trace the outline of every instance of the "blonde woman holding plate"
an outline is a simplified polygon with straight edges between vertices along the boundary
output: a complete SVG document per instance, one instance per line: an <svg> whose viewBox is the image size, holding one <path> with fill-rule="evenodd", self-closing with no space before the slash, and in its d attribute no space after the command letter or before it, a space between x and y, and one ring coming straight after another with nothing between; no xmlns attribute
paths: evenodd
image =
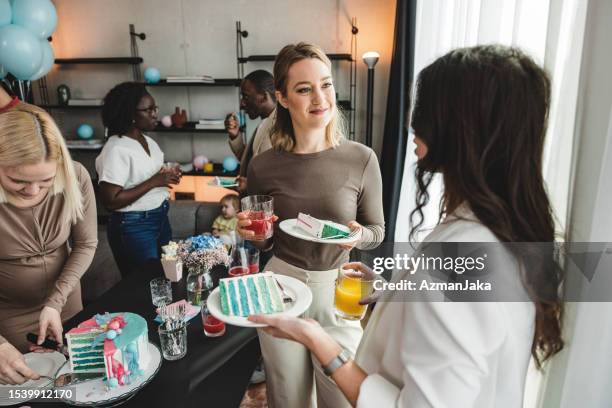
<svg viewBox="0 0 612 408"><path fill-rule="evenodd" d="M274 197L274 210L280 221L295 218L301 212L340 223L360 232L356 241L344 246L311 242L292 237L276 226L273 237L259 244L262 249L273 251L273 256L264 269L296 278L307 284L313 294L313 302L305 315L317 321L326 333L351 353L355 352L363 331L358 321L348 321L336 317L333 310L333 293L339 267L349 259L349 250L356 246L360 248L375 248L384 238L384 220L382 206L382 184L378 161L374 152L366 146L345 139L342 116L337 108L330 61L322 50L314 45L300 43L284 47L275 59L274 74L277 102L277 113L271 139L273 148L252 159L248 172L248 195L268 195ZM273 408L308 406L315 389L318 408L348 406L348 402L337 387L323 372L319 364L305 347L297 343L275 338L260 330L259 333L267 380L269 406ZM254 237L245 213L239 215L239 233L247 239Z"/></svg>

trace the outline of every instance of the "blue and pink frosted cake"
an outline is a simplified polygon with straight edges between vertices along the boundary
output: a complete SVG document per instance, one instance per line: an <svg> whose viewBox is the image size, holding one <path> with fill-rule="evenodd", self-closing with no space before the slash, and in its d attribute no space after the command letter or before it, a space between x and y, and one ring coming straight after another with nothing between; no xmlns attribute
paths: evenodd
<svg viewBox="0 0 612 408"><path fill-rule="evenodd" d="M134 313L125 312L121 313L107 313L102 315L98 314L67 332L66 336L70 362L71 372L104 372L110 388L130 383L137 377L141 375L148 364L150 359L148 348L148 329L145 319Z"/></svg>

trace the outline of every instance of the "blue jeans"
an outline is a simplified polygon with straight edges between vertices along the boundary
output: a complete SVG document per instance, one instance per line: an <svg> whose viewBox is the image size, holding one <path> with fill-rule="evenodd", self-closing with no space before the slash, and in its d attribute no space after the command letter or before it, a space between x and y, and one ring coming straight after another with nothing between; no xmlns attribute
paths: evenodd
<svg viewBox="0 0 612 408"><path fill-rule="evenodd" d="M171 229L167 214L170 205L166 199L157 209L146 211L112 212L109 218L107 228L107 236L115 260L123 277L129 274L147 260L160 258L161 246L165 245L171 240Z"/></svg>

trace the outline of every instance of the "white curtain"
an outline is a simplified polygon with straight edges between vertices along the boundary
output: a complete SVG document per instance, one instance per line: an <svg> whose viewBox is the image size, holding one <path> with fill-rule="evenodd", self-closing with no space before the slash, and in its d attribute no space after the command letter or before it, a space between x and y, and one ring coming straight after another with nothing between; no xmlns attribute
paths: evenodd
<svg viewBox="0 0 612 408"><path fill-rule="evenodd" d="M548 70L553 82L551 111L544 160L544 173L560 230L565 228L571 185L573 140L578 84L587 0L424 0L417 3L415 58L415 76L429 63L454 48L495 43L520 47ZM409 233L409 214L414 208L414 199L416 188L414 181L414 171L416 159L410 142L407 151L396 229L395 241L407 241ZM425 226L431 228L437 221L439 199L443 186L440 178L435 178L430 187L430 203L425 209Z"/></svg>
<svg viewBox="0 0 612 408"><path fill-rule="evenodd" d="M545 68L552 77L552 98L548 132L545 149L543 172L556 217L558 231L564 231L567 223L575 161L574 157L576 116L583 42L588 0L422 0L417 3L415 58L415 76L429 63L454 48L495 43L520 47ZM416 158L413 145L409 143L406 156L396 229L395 242L408 241L409 233L409 216L414 207L416 189L414 178ZM437 176L429 187L430 201L425 210L425 230L417 239L421 239L437 222L441 194L443 187L442 179ZM535 407L541 381L540 374L531 366L526 386L525 407Z"/></svg>

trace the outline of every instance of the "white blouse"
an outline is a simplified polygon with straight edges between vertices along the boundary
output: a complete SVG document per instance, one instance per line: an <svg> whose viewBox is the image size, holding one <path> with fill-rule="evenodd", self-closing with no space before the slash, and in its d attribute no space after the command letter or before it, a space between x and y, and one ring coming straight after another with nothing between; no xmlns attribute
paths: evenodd
<svg viewBox="0 0 612 408"><path fill-rule="evenodd" d="M95 164L100 183L101 181L120 186L124 189L130 189L142 183L150 178L160 170L164 163L164 155L156 142L151 138L145 135L145 139L149 147L150 157L139 142L127 136L111 136L105 144L100 154L96 159ZM168 188L163 187L157 187L152 189L130 205L117 210L122 212L131 211L148 211L159 207L169 196Z"/></svg>
<svg viewBox="0 0 612 408"><path fill-rule="evenodd" d="M513 408L522 406L524 389L534 332L535 306L530 302L410 302L394 297L403 295L394 293L389 300L378 302L365 331L355 361L369 374L361 387L356 407L404 407L408 408L433 407L479 407ZM475 218L471 211L464 209L463 220L450 216L433 230L424 242L498 242L495 236ZM409 272L401 271L392 280L406 279ZM506 272L515 269L518 280L518 267L503 268ZM506 265L518 265L511 258Z"/></svg>

